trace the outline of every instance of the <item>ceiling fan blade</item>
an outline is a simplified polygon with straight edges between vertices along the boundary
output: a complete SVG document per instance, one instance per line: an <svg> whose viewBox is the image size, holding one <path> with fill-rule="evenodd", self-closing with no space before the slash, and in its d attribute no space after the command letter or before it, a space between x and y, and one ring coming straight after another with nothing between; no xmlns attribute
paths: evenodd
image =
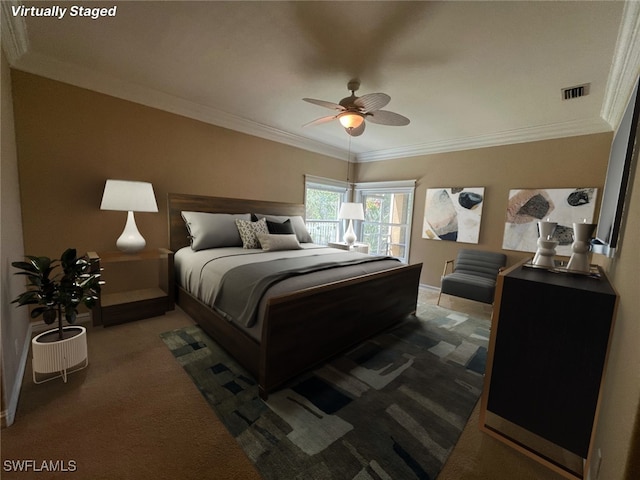
<svg viewBox="0 0 640 480"><path fill-rule="evenodd" d="M335 103L322 100L313 99L309 98L303 98L304 101L323 107L331 109L336 110L342 111L346 109L340 105Z"/></svg>
<svg viewBox="0 0 640 480"><path fill-rule="evenodd" d="M313 126L329 122L337 118L337 115L329 115L331 116L327 116L319 118L303 125L303 127Z"/></svg>
<svg viewBox="0 0 640 480"><path fill-rule="evenodd" d="M360 97L355 100L354 104L362 109L364 113L376 111L385 106L389 103L391 99L389 95L382 93L370 93L372 94L367 94Z"/></svg>
<svg viewBox="0 0 640 480"><path fill-rule="evenodd" d="M408 118L396 113L388 111L382 110L378 110L367 115L366 120L370 122L382 125L395 126L404 126L409 124L411 122Z"/></svg>
<svg viewBox="0 0 640 480"><path fill-rule="evenodd" d="M366 122L362 122L362 123L359 127L355 128L345 128L346 131L349 135L354 137L362 135L364 132L366 124Z"/></svg>

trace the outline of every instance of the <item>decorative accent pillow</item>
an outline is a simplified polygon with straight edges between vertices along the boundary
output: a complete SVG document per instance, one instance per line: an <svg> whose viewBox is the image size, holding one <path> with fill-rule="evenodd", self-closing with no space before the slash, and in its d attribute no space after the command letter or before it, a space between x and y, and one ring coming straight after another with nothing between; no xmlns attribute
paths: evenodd
<svg viewBox="0 0 640 480"><path fill-rule="evenodd" d="M276 223L283 223L289 219L299 242L302 243L314 243L306 227L304 220L301 216L283 216L273 215L255 214L251 215L257 218L266 218L268 221Z"/></svg>
<svg viewBox="0 0 640 480"><path fill-rule="evenodd" d="M277 222L273 222L268 220L266 221L269 233L272 234L295 234L295 231L291 223L290 219L287 219L284 223Z"/></svg>
<svg viewBox="0 0 640 480"><path fill-rule="evenodd" d="M260 248L260 244L257 235L260 234L268 234L266 219L263 218L255 222L248 220L236 219L236 223L237 229L242 240L242 246L246 249L253 249Z"/></svg>
<svg viewBox="0 0 640 480"><path fill-rule="evenodd" d="M242 240L235 223L235 219L250 220L250 214L235 214L182 211L181 214L189 233L191 244L191 248L195 251L212 248L238 246L242 246Z"/></svg>
<svg viewBox="0 0 640 480"><path fill-rule="evenodd" d="M299 243L295 234L258 234L257 236L261 246L264 251L271 251L302 249Z"/></svg>

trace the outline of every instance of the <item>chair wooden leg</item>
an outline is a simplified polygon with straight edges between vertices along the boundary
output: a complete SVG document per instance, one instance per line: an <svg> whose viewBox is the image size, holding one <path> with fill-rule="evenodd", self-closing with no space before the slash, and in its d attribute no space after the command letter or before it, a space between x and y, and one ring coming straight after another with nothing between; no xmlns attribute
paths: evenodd
<svg viewBox="0 0 640 480"><path fill-rule="evenodd" d="M440 301L442 293L442 290L440 290L437 301L437 305L439 306Z"/></svg>

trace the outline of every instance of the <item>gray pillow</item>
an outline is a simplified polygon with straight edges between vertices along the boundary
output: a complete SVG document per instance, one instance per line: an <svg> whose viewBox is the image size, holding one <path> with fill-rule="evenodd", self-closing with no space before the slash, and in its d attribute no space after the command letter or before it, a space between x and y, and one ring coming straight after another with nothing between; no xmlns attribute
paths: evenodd
<svg viewBox="0 0 640 480"><path fill-rule="evenodd" d="M236 214L214 213L183 211L181 213L188 229L191 241L191 248L196 251L211 248L242 246L242 241L235 222L236 219L246 220L250 220L250 214Z"/></svg>
<svg viewBox="0 0 640 480"><path fill-rule="evenodd" d="M261 246L264 251L272 251L289 250L300 249L302 248L299 243L295 234L257 234L257 237Z"/></svg>
<svg viewBox="0 0 640 480"><path fill-rule="evenodd" d="M283 223L287 220L290 220L298 240L301 243L314 243L306 227L304 220L301 216L280 216L276 215L254 214L258 218L266 218L266 220L272 222Z"/></svg>

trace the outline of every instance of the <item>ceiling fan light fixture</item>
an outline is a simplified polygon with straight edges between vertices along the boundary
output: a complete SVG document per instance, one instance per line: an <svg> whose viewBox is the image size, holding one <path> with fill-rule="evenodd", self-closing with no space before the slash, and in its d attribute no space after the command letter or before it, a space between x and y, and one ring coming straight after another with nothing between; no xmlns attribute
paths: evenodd
<svg viewBox="0 0 640 480"><path fill-rule="evenodd" d="M364 121L364 117L360 114L355 112L345 112L337 116L342 126L347 129L353 129L357 128L362 125Z"/></svg>
<svg viewBox="0 0 640 480"><path fill-rule="evenodd" d="M372 93L357 97L354 92L359 88L359 81L354 80L348 83L348 87L352 94L336 103L309 98L303 98L304 101L336 111L333 115L320 118L302 126L316 125L337 119L349 136L359 136L364 133L366 124L370 121L379 125L404 126L410 123L409 119L399 114L381 109L389 103L391 97L384 93Z"/></svg>

